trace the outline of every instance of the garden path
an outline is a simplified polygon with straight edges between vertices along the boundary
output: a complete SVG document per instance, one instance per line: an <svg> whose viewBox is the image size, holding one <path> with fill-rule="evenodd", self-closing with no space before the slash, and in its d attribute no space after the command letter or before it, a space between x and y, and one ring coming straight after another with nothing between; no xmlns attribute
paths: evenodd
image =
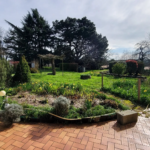
<svg viewBox="0 0 150 150"><path fill-rule="evenodd" d="M38 150L42 149L47 150L61 150L59 149L68 150L85 150L83 149L90 150L150 150L150 119L142 117L138 117L138 122L122 126L117 124L116 120L104 122L95 123L87 124L73 124L67 125L55 123L48 123L50 124L42 123L14 123L11 128L2 128L2 125L0 125L0 150L30 150Z"/></svg>

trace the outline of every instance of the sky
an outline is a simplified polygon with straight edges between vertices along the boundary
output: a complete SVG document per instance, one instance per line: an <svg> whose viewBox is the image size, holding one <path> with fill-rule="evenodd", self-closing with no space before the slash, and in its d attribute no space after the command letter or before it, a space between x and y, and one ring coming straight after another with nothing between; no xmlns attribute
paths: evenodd
<svg viewBox="0 0 150 150"><path fill-rule="evenodd" d="M143 40L147 39L150 33L150 0L0 0L0 26L5 32L11 27L4 21L6 20L10 22L19 27L21 27L21 22L24 16L33 9L37 8L41 16L43 16L48 22L51 26L53 21L58 20L66 19L67 17L78 18L86 17L94 23L96 27L97 32L103 36L107 36L109 47L109 57L112 58L119 59L125 51L131 52L135 51L135 44Z"/></svg>

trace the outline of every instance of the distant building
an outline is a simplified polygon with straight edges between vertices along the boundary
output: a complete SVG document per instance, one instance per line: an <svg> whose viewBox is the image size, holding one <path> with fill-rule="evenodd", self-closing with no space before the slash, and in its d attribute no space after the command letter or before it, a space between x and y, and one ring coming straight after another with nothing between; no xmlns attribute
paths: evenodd
<svg viewBox="0 0 150 150"><path fill-rule="evenodd" d="M9 64L13 66L15 68L16 68L19 62L20 61L17 61L9 60Z"/></svg>
<svg viewBox="0 0 150 150"><path fill-rule="evenodd" d="M9 60L9 64L12 65L18 65L19 61L17 61Z"/></svg>

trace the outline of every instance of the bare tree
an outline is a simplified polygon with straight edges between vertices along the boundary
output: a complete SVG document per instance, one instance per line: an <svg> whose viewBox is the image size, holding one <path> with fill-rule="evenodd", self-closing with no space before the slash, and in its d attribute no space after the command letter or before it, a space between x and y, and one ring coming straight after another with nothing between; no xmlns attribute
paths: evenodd
<svg viewBox="0 0 150 150"><path fill-rule="evenodd" d="M123 54L121 55L120 60L124 60L133 59L137 59L137 55L136 57L133 53L133 51L124 50Z"/></svg>
<svg viewBox="0 0 150 150"><path fill-rule="evenodd" d="M134 55L138 56L138 59L142 61L142 62L147 59L149 60L150 58L150 35L148 40L144 40L136 44L136 50Z"/></svg>

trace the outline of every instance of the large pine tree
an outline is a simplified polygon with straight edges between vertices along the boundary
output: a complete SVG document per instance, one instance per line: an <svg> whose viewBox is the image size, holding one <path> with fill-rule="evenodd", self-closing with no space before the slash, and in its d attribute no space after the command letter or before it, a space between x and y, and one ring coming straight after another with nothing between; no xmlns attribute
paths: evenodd
<svg viewBox="0 0 150 150"><path fill-rule="evenodd" d="M49 53L49 51L51 40L51 33L52 35L51 29L48 23L39 13L37 9L31 9L31 14L29 11L28 13L23 19L22 23L22 27L18 27L8 21L5 21L13 28L11 29L10 29L6 37L5 38L5 43L7 44L7 48L12 50L10 56L14 58L16 60L17 58L18 60L21 55L25 55L25 56L28 61L34 60L33 59L37 58L37 54L45 54Z"/></svg>

